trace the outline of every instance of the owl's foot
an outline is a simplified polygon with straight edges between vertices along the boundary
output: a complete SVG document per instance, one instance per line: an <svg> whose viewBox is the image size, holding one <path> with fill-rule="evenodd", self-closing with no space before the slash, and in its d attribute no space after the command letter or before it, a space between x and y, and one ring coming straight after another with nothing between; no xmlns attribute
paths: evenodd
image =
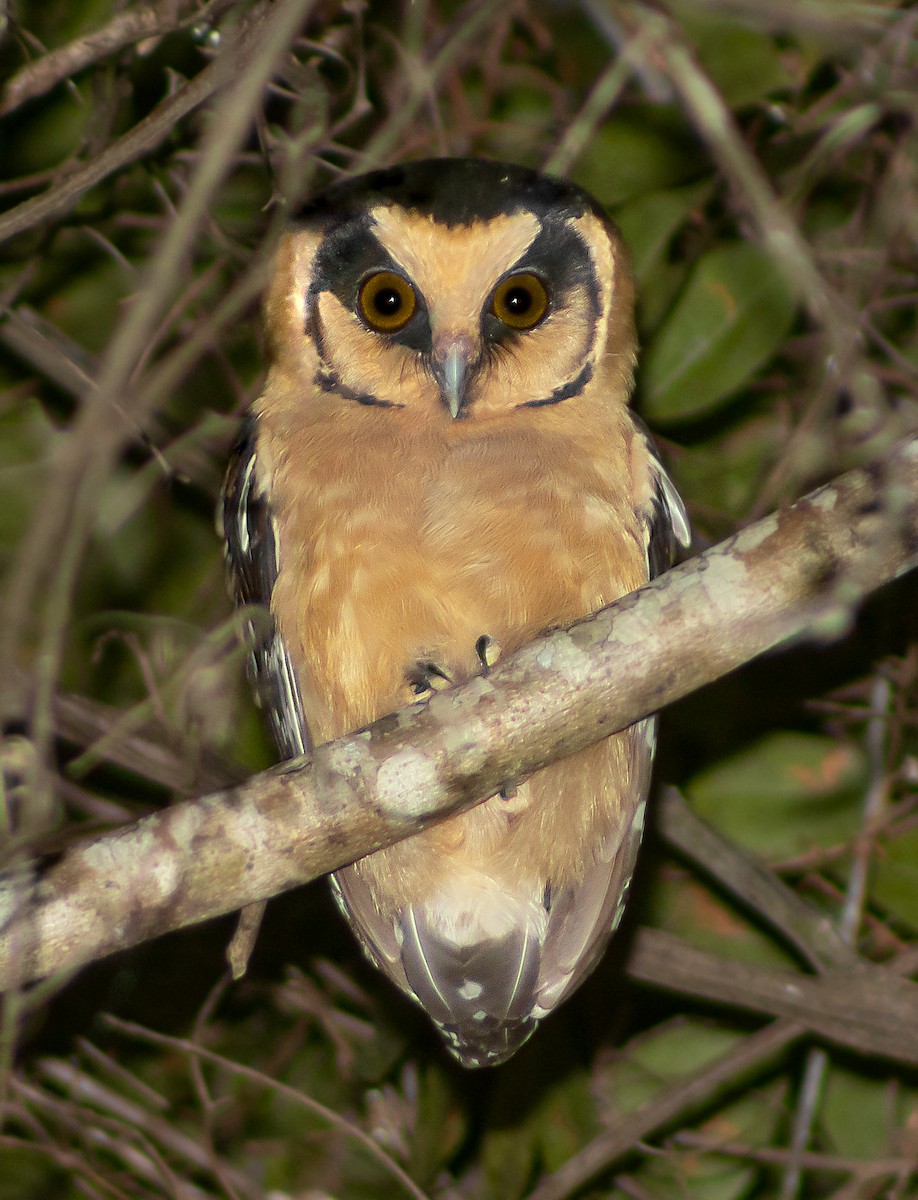
<svg viewBox="0 0 918 1200"><path fill-rule="evenodd" d="M419 660L410 666L405 673L406 680L413 695L419 699L428 698L433 694L444 690L454 682L451 676L436 663L430 660Z"/></svg>
<svg viewBox="0 0 918 1200"><path fill-rule="evenodd" d="M481 665L481 673L486 676L490 673L491 668L495 666L501 655L501 647L499 643L487 635L483 635L477 639L475 646L476 655Z"/></svg>

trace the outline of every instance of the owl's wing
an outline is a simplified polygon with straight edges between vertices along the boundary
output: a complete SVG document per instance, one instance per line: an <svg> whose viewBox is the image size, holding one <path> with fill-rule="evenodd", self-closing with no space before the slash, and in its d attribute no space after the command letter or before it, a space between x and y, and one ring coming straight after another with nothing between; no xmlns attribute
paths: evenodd
<svg viewBox="0 0 918 1200"><path fill-rule="evenodd" d="M246 623L250 648L249 671L259 703L267 715L271 734L281 756L286 759L309 753L312 747L296 676L286 648L274 625L270 610L270 598L279 572L273 514L258 481L256 445L256 418L250 414L245 421L240 439L231 458L223 491L223 520L228 572L237 605L261 605L265 611Z"/></svg>
<svg viewBox="0 0 918 1200"><path fill-rule="evenodd" d="M627 730L630 752L629 795L620 797L625 820L623 831L608 838L606 844L596 848L593 862L578 885L556 895L546 935L537 1005L533 1015L543 1016L574 991L595 966L610 936L620 921L643 830L645 805L650 786L652 765L656 744L656 717L645 718ZM664 468L649 430L635 417L636 434L644 440L649 458L654 492L649 506L638 514L644 524L649 579L657 577L673 565L680 546L687 550L692 538L686 507Z"/></svg>
<svg viewBox="0 0 918 1200"><path fill-rule="evenodd" d="M333 890L371 961L428 1013L452 1053L465 1067L495 1066L508 1059L534 1032L539 1022L570 996L595 967L624 912L625 900L641 838L653 756L656 719L651 716L621 735L628 740L628 791L619 796L622 822L600 843L584 848L584 873L576 882L553 888L550 878L541 880L542 900L528 894L533 880L526 879L520 895L495 882L483 902L504 915L505 933L490 936L477 925L474 900L468 907L469 929L463 934L462 921L449 921L443 895L403 907L394 919L382 917L356 863L332 875ZM563 780L552 803L565 803ZM520 785L521 797L532 785L531 781Z"/></svg>
<svg viewBox="0 0 918 1200"><path fill-rule="evenodd" d="M637 435L643 439L649 456L654 487L654 494L650 506L641 515L644 521L649 573L650 580L655 578L673 565L679 548L688 549L692 538L688 516L683 502L664 467L650 432L639 418L633 417Z"/></svg>
<svg viewBox="0 0 918 1200"><path fill-rule="evenodd" d="M649 791L656 740L656 717L649 717L632 726L627 732L630 753L629 794L621 798L625 818L622 830L608 836L605 843L594 848L593 861L587 867L583 878L575 886L558 890L553 900L546 936L539 990L533 1016L545 1016L576 990L596 966L624 913L626 898L643 832L646 799Z"/></svg>

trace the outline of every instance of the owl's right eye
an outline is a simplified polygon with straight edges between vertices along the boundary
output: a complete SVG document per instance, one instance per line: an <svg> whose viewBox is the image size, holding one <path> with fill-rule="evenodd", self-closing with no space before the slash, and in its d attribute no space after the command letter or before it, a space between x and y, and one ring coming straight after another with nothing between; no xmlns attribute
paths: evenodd
<svg viewBox="0 0 918 1200"><path fill-rule="evenodd" d="M417 306L415 291L407 280L394 272L382 271L371 275L361 284L358 294L358 312L367 325L375 331L389 333L400 331L411 318Z"/></svg>

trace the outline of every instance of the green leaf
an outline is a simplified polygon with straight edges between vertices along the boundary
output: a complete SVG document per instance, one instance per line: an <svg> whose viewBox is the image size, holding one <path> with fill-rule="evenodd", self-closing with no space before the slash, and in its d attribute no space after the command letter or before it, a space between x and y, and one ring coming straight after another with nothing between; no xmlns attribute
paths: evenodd
<svg viewBox="0 0 918 1200"><path fill-rule="evenodd" d="M782 53L774 37L745 27L738 22L724 19L724 14L713 7L707 12L693 0L675 6L682 24L693 43L699 61L718 89L727 105L732 108L742 107L764 100L775 92L790 87L792 80L782 58Z"/></svg>
<svg viewBox="0 0 918 1200"><path fill-rule="evenodd" d="M735 518L744 518L755 499L765 474L782 452L785 436L779 417L778 398L765 396L759 400L763 415L749 414L743 422L726 430L721 436L680 448L677 467L678 485L685 495L691 496L698 509ZM710 468L713 462L718 464L716 472Z"/></svg>
<svg viewBox="0 0 918 1200"><path fill-rule="evenodd" d="M860 823L860 800L867 776L862 754L856 748L830 738L788 731L771 734L697 776L686 789L698 812L733 839L766 858L789 858L817 846L828 847L853 836Z"/></svg>
<svg viewBox="0 0 918 1200"><path fill-rule="evenodd" d="M918 830L912 829L883 842L882 853L876 855L874 860L872 896L880 905L918 929Z"/></svg>
<svg viewBox="0 0 918 1200"><path fill-rule="evenodd" d="M707 179L701 183L679 188L661 190L638 198L621 206L613 215L628 246L636 280L641 289L645 287L649 277L666 255L673 236L684 225L691 213L707 201L713 189L713 181Z"/></svg>
<svg viewBox="0 0 918 1200"><path fill-rule="evenodd" d="M662 1089L679 1080L698 1073L715 1060L732 1049L740 1038L736 1033L695 1018L686 1018L660 1025L639 1040L630 1044L627 1053L621 1055L610 1065L606 1088L619 1114L631 1112L654 1098Z"/></svg>
<svg viewBox="0 0 918 1200"><path fill-rule="evenodd" d="M524 1195L532 1179L537 1159L538 1128L531 1113L517 1125L505 1124L488 1126L482 1153L482 1162L488 1186L488 1195L495 1200L517 1200Z"/></svg>
<svg viewBox="0 0 918 1200"><path fill-rule="evenodd" d="M715 186L712 178L682 188L666 189L645 195L620 207L613 214L628 247L637 285L638 303L638 323L642 338L654 331L660 320L668 312L685 281L688 266L683 262L673 261L670 245L693 213L699 212L710 197Z"/></svg>
<svg viewBox="0 0 918 1200"><path fill-rule="evenodd" d="M539 1171L553 1171L574 1154L597 1132L595 1106L587 1070L575 1065L577 1057L564 1022L549 1022L509 1065L496 1075L487 1113L482 1159L490 1195L495 1200L517 1200L526 1193Z"/></svg>
<svg viewBox="0 0 918 1200"><path fill-rule="evenodd" d="M873 1159L895 1153L895 1128L898 1116L903 1115L894 1110L914 1108L915 1094L910 1088L907 1094L912 1104L901 1104L905 1098L898 1088L891 1093L888 1079L865 1077L833 1065L827 1078L820 1120L823 1130L836 1152L855 1158Z"/></svg>
<svg viewBox="0 0 918 1200"><path fill-rule="evenodd" d="M426 1189L432 1189L440 1171L457 1151L466 1132L465 1114L457 1101L457 1097L443 1063L435 1060L418 1071L416 1113L408 1167L410 1175Z"/></svg>
<svg viewBox="0 0 918 1200"><path fill-rule="evenodd" d="M610 1103L603 1124L612 1124L618 1116L653 1100L659 1093L677 1081L697 1074L735 1047L741 1035L693 1018L664 1023L631 1043L602 1072L593 1090L608 1096ZM659 1200L737 1200L748 1193L759 1171L746 1163L694 1148L684 1151L670 1145L665 1155L648 1157L633 1174L645 1194ZM782 1110L776 1099L776 1088L753 1090L725 1107L717 1109L696 1129L711 1143L741 1141L754 1148L769 1144ZM624 1192L612 1190L609 1200L624 1200Z"/></svg>
<svg viewBox="0 0 918 1200"><path fill-rule="evenodd" d="M636 106L626 113L616 114L615 118L600 129L578 163L572 178L606 205L613 206L654 191L679 185L699 176L706 164L697 142L679 116L669 109Z"/></svg>
<svg viewBox="0 0 918 1200"><path fill-rule="evenodd" d="M683 420L706 414L749 381L777 351L790 328L796 308L792 290L769 257L757 247L746 243L718 245L698 261L679 300L645 355L642 376L642 409L649 419L659 421Z"/></svg>
<svg viewBox="0 0 918 1200"><path fill-rule="evenodd" d="M648 901L646 921L654 926L663 929L690 944L722 958L779 969L793 967L795 960L770 936L754 925L713 890L700 882L686 869L668 865L666 872L660 872Z"/></svg>

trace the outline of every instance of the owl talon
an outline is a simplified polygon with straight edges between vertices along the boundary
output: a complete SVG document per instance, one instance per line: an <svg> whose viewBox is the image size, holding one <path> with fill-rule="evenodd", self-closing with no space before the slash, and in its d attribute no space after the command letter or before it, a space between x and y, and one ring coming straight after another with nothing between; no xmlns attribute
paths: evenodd
<svg viewBox="0 0 918 1200"><path fill-rule="evenodd" d="M426 660L419 660L406 671L406 678L410 688L414 695L419 698L427 693L431 694L445 690L453 681L450 675L432 661Z"/></svg>
<svg viewBox="0 0 918 1200"><path fill-rule="evenodd" d="M501 653L501 647L499 643L487 635L483 635L475 642L475 651L481 665L482 674L487 676L500 657Z"/></svg>

